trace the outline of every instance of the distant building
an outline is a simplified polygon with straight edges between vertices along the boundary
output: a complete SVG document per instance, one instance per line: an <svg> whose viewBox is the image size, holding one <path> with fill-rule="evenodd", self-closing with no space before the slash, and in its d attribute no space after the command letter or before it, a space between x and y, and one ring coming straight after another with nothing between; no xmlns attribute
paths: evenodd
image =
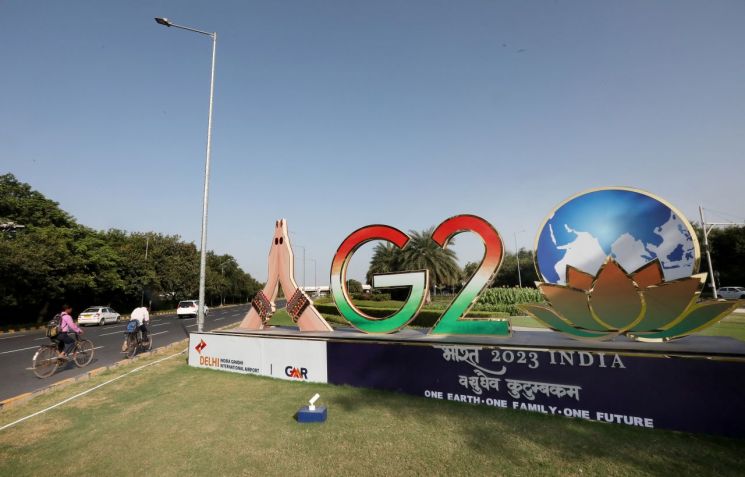
<svg viewBox="0 0 745 477"><path fill-rule="evenodd" d="M300 289L307 293L310 297L317 296L326 296L330 295L330 286L306 286L304 287L300 287ZM371 285L363 284L362 289L364 293L371 293L372 289Z"/></svg>

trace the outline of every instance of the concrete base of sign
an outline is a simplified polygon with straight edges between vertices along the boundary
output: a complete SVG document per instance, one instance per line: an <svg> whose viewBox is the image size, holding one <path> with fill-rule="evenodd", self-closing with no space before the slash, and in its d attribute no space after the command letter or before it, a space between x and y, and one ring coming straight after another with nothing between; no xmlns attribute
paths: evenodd
<svg viewBox="0 0 745 477"><path fill-rule="evenodd" d="M297 411L296 418L297 422L302 423L308 423L325 422L327 418L327 406L316 406L314 410L310 410L309 406L304 406Z"/></svg>
<svg viewBox="0 0 745 477"><path fill-rule="evenodd" d="M330 333L300 332L295 329L274 327L266 330L247 332L235 331L191 334L189 365L269 376L282 379L320 382L400 392L437 400L445 400L648 428L657 428L745 437L745 415L740 408L745 399L745 343L731 338L694 336L667 343L641 343L622 338L607 342L581 342L550 331L514 331L511 337L433 336L414 328L388 335L367 335L352 329L338 329Z"/></svg>

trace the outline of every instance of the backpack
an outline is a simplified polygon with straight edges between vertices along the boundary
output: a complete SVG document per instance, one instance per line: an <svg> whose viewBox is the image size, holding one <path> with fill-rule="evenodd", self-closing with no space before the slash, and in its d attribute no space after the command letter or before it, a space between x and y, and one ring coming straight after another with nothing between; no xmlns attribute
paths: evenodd
<svg viewBox="0 0 745 477"><path fill-rule="evenodd" d="M139 322L136 320L131 320L127 323L127 327L126 329L127 333L132 333L136 331L139 326Z"/></svg>
<svg viewBox="0 0 745 477"><path fill-rule="evenodd" d="M48 322L46 330L46 336L52 338L56 337L60 333L61 317L61 313L58 313Z"/></svg>

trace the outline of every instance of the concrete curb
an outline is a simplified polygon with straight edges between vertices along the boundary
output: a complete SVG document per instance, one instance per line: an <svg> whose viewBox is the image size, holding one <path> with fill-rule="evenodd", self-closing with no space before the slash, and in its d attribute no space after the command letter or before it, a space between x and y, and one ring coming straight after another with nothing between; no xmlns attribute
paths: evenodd
<svg viewBox="0 0 745 477"><path fill-rule="evenodd" d="M9 334L26 331L36 330L42 328L46 326L46 324L41 324L37 325L29 325L21 327L5 328L0 331L0 335Z"/></svg>
<svg viewBox="0 0 745 477"><path fill-rule="evenodd" d="M123 359L109 365L96 368L84 374L74 377L69 378L53 383L46 387L35 391L29 392L0 401L0 411L4 410L28 401L34 397L58 389L60 389L76 382L86 381L90 378L111 370L118 368L129 363L135 362L142 358L164 353L166 351L180 345L184 345L188 342L188 338L138 355L131 359Z"/></svg>
<svg viewBox="0 0 745 477"><path fill-rule="evenodd" d="M133 363L143 358L165 353L167 351L180 346L188 345L189 337L181 340L155 349L144 353L138 354L133 358L125 358L109 365L96 368L84 374L74 377L68 378L58 382L53 383L46 387L35 391L25 393L0 401L0 412L26 402L39 395L44 394L57 389L60 389L74 383L84 381L110 370L118 368L129 363ZM226 329L233 325L229 325L212 330L213 331L218 331Z"/></svg>

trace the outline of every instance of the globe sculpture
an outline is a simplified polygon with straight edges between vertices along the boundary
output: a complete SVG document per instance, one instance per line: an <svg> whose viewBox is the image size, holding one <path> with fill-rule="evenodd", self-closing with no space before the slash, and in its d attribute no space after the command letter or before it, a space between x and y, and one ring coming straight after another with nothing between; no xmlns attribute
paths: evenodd
<svg viewBox="0 0 745 477"><path fill-rule="evenodd" d="M683 215L667 202L641 190L616 187L593 190L576 195L559 205L548 217L539 231L536 243L536 266L541 282L536 283L549 304L522 305L523 310L552 328L576 338L606 340L622 334L637 340L667 340L684 336L714 324L733 310L738 304L722 302L698 302L707 274L697 274L700 258L699 245L693 228Z"/></svg>

